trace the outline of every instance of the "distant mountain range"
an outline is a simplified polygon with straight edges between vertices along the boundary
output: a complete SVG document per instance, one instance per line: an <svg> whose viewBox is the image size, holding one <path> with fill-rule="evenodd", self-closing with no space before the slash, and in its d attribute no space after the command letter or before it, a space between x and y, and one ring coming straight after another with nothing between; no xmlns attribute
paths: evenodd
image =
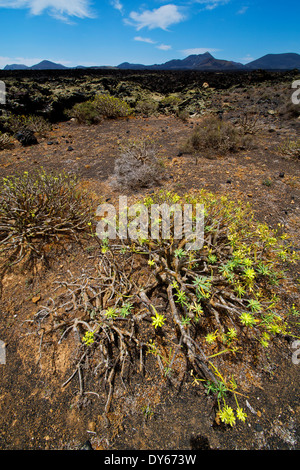
<svg viewBox="0 0 300 470"><path fill-rule="evenodd" d="M285 70L300 69L300 54L294 53L272 54L268 54L256 60L250 62L244 65L240 63L232 61L217 59L212 56L208 51L207 53L196 55L191 55L183 59L177 59L171 60L162 64L147 65L124 62L116 67L106 66L97 66L89 67L79 66L70 68L47 60L44 60L38 64L28 67L26 65L18 64L6 65L3 70L56 70L79 69L89 68L98 69L144 70L184 70L213 71L250 70L260 69L267 70Z"/></svg>
<svg viewBox="0 0 300 470"><path fill-rule="evenodd" d="M61 69L65 69L68 68L64 66L47 60L43 60L43 61L37 64L30 67L27 66L23 64L16 64L6 65L3 70L49 70L53 69L57 70Z"/></svg>

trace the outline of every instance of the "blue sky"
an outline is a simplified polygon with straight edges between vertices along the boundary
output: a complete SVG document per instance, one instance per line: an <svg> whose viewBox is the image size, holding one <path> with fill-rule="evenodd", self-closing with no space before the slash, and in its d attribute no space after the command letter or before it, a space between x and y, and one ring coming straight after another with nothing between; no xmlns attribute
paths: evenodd
<svg viewBox="0 0 300 470"><path fill-rule="evenodd" d="M217 58L237 61L245 63L269 53L300 52L300 0L273 1L267 0L90 0L0 0L0 68L12 63L23 63L30 66L46 59L69 66L84 65L117 65L125 61L147 64L162 63L175 58L181 59L193 53L201 53L208 51Z"/></svg>

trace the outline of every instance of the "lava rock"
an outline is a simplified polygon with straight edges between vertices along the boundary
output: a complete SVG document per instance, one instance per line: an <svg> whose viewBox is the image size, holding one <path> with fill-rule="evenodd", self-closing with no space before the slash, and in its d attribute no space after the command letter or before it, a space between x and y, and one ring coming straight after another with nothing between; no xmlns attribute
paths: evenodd
<svg viewBox="0 0 300 470"><path fill-rule="evenodd" d="M23 145L21 146L29 146L38 144L38 142L34 133L34 132L28 129L27 129L17 133L16 136L17 140Z"/></svg>
<svg viewBox="0 0 300 470"><path fill-rule="evenodd" d="M93 450L93 448L89 440L87 440L82 446L80 449L81 450Z"/></svg>

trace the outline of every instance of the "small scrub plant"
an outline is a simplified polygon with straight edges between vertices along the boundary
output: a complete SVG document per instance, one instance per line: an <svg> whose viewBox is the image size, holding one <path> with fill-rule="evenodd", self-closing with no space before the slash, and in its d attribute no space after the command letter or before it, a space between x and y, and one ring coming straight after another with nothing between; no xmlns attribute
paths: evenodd
<svg viewBox="0 0 300 470"><path fill-rule="evenodd" d="M0 132L0 151L2 150L11 148L14 145L13 140L9 134L8 133L4 133Z"/></svg>
<svg viewBox="0 0 300 470"><path fill-rule="evenodd" d="M244 132L236 127L231 122L218 119L217 117L209 116L204 118L200 125L195 128L184 144L181 149L185 153L189 153L196 154L201 152L212 151L218 152L221 155L231 152L235 152L249 143L249 137L246 139Z"/></svg>
<svg viewBox="0 0 300 470"><path fill-rule="evenodd" d="M132 114L132 110L128 104L124 101L116 97L111 96L109 95L103 94L101 95L97 95L92 102L99 116L106 118L114 119L117 118L126 117Z"/></svg>
<svg viewBox="0 0 300 470"><path fill-rule="evenodd" d="M258 132L260 128L259 123L259 121L260 115L254 112L252 113L245 113L241 116L239 121L238 123L239 127L243 130L244 134L254 134Z"/></svg>
<svg viewBox="0 0 300 470"><path fill-rule="evenodd" d="M131 115L133 111L129 105L125 101L107 94L96 95L94 99L81 103L76 104L68 113L69 116L74 118L81 124L96 124L101 123L103 119L114 119L127 117Z"/></svg>
<svg viewBox="0 0 300 470"><path fill-rule="evenodd" d="M288 137L278 148L280 154L287 157L300 158L300 138L293 140L289 138Z"/></svg>
<svg viewBox="0 0 300 470"><path fill-rule="evenodd" d="M13 134L27 130L31 131L44 138L51 129L51 123L41 116L35 115L15 115L11 114L7 122L7 126L9 131Z"/></svg>
<svg viewBox="0 0 300 470"><path fill-rule="evenodd" d="M79 124L85 124L89 125L96 124L100 123L102 121L102 117L99 114L94 105L92 101L91 102L90 100L82 103L77 103L72 109L72 110L67 112L67 114L71 117L76 119Z"/></svg>
<svg viewBox="0 0 300 470"><path fill-rule="evenodd" d="M30 255L40 258L45 257L45 246L52 242L58 242L66 237L77 240L80 233L89 233L92 221L92 210L90 206L88 197L76 189L77 183L75 178L64 173L56 174L48 173L42 169L32 173L25 171L18 175L2 178L0 185L0 255L7 257L14 263L20 262L25 256Z"/></svg>
<svg viewBox="0 0 300 470"><path fill-rule="evenodd" d="M155 114L158 108L158 103L154 100L149 99L145 99L143 100L138 100L136 104L134 110L135 108L135 113L140 114L147 116L151 116L151 115Z"/></svg>
<svg viewBox="0 0 300 470"><path fill-rule="evenodd" d="M153 141L149 138L143 138L145 139L134 140L130 140L124 145L120 147L120 156L115 162L114 173L111 180L111 185L117 189L128 188L132 190L147 187L152 184L160 182L163 175L163 169L160 164L157 154L157 147Z"/></svg>

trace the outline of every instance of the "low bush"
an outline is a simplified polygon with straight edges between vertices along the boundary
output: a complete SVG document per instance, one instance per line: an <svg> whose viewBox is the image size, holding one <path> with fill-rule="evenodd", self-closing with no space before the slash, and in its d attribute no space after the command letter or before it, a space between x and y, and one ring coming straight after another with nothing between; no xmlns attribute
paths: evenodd
<svg viewBox="0 0 300 470"><path fill-rule="evenodd" d="M67 113L70 117L75 118L79 124L87 124L89 125L101 123L102 119L95 107L93 102L91 101L87 101L82 103L78 103L73 107L71 111Z"/></svg>
<svg viewBox="0 0 300 470"><path fill-rule="evenodd" d="M51 124L45 119L41 116L33 115L13 115L12 113L7 121L7 125L8 131L15 135L22 132L26 131L30 131L42 137L46 136L51 129Z"/></svg>
<svg viewBox="0 0 300 470"><path fill-rule="evenodd" d="M299 138L294 140L287 138L278 148L278 149L281 155L288 157L300 158L300 140Z"/></svg>
<svg viewBox="0 0 300 470"><path fill-rule="evenodd" d="M11 137L8 133L4 133L0 132L0 151L6 149L11 148L13 145L13 141Z"/></svg>
<svg viewBox="0 0 300 470"><path fill-rule="evenodd" d="M124 101L116 97L111 96L106 94L102 94L96 96L93 100L89 100L83 103L76 104L68 114L76 119L79 123L94 124L101 122L104 118L111 119L126 117L132 114L132 110L128 104Z"/></svg>
<svg viewBox="0 0 300 470"><path fill-rule="evenodd" d="M59 241L65 237L78 240L78 234L87 231L91 222L91 208L87 197L76 190L76 179L66 174L49 174L42 170L32 173L25 172L19 175L3 178L0 185L0 251L1 257L13 263L19 263L24 257L32 255L41 258L45 255L44 247L50 242Z"/></svg>
<svg viewBox="0 0 300 470"><path fill-rule="evenodd" d="M145 100L140 100L136 103L135 108L135 112L139 114L144 114L142 115L149 116L155 114L158 108L158 104L155 100L147 99L143 99Z"/></svg>
<svg viewBox="0 0 300 470"><path fill-rule="evenodd" d="M93 103L99 115L104 117L114 119L112 118L128 117L132 112L132 110L128 104L124 101L116 97L108 95L103 94L101 95L97 95L94 100Z"/></svg>
<svg viewBox="0 0 300 470"><path fill-rule="evenodd" d="M158 183L161 179L163 175L163 169L157 157L157 150L155 144L148 138L135 141L130 141L120 149L120 157L115 162L114 173L112 178L111 185L116 188L123 188L136 189L146 187L154 183Z"/></svg>
<svg viewBox="0 0 300 470"><path fill-rule="evenodd" d="M235 152L249 143L249 137L246 139L244 132L236 127L230 121L221 120L214 116L208 116L194 129L191 135L184 144L181 150L186 153L192 153L204 151L217 151L221 154L225 154L229 152Z"/></svg>

